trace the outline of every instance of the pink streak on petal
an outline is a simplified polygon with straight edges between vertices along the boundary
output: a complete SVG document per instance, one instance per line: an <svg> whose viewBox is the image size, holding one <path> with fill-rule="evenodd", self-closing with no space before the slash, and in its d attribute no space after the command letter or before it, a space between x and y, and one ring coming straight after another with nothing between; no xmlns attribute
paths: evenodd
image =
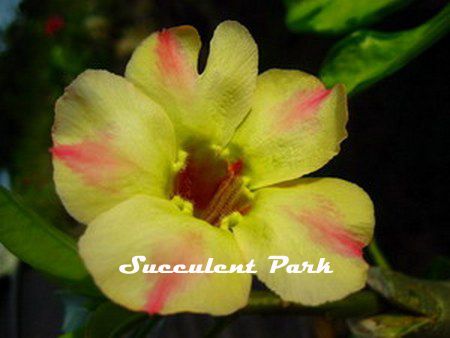
<svg viewBox="0 0 450 338"><path fill-rule="evenodd" d="M301 216L302 222L310 227L310 232L313 239L318 242L328 247L330 247L335 251L345 256L354 257L362 257L362 248L364 247L364 243L356 239L355 236L346 230L344 228L338 220L331 218L320 211L308 212L302 213Z"/></svg>
<svg viewBox="0 0 450 338"><path fill-rule="evenodd" d="M283 106L282 113L287 112L280 122L281 127L286 130L291 129L300 123L314 118L322 102L327 98L331 91L324 88L319 88L312 91L301 91L294 94L292 98L287 101Z"/></svg>
<svg viewBox="0 0 450 338"><path fill-rule="evenodd" d="M159 60L162 72L166 75L175 75L181 73L182 61L178 49L178 44L172 33L168 30L163 30L157 34L157 45L156 50Z"/></svg>
<svg viewBox="0 0 450 338"><path fill-rule="evenodd" d="M112 182L109 180L116 178L118 175L131 167L131 163L117 156L114 152L105 142L84 141L80 143L69 145L55 145L50 151L56 159L61 161L74 172L80 174L84 181L88 184L96 186L102 186Z"/></svg>
<svg viewBox="0 0 450 338"><path fill-rule="evenodd" d="M295 212L290 209L287 210L289 215L291 215L297 222L306 227L312 240L344 256L351 257L362 257L362 250L365 244L358 239L356 235L347 230L343 224L342 217L331 201L320 198L318 207L313 209L299 212Z"/></svg>
<svg viewBox="0 0 450 338"><path fill-rule="evenodd" d="M182 284L184 275L174 274L166 274L159 277L156 283L151 292L148 296L148 301L145 307L145 311L151 314L155 314L160 312L169 298L172 293Z"/></svg>
<svg viewBox="0 0 450 338"><path fill-rule="evenodd" d="M159 248L155 249L151 263L159 265L166 264L173 266L177 264L184 264L187 266L191 264L198 264L205 263L205 258L203 254L203 240L199 234L191 232L184 234L180 234L180 238L170 244L166 242L162 244ZM157 278L156 282L148 294L146 303L143 310L151 314L160 313L166 304L177 292L181 292L187 285L197 278L205 277L205 275L189 274L159 274L155 275L149 275L150 278Z"/></svg>
<svg viewBox="0 0 450 338"><path fill-rule="evenodd" d="M192 70L186 62L187 60L185 55L183 55L183 50L173 33L169 30L164 29L157 34L156 52L158 59L159 68L166 84L178 86L189 86L193 84L194 79L194 75Z"/></svg>

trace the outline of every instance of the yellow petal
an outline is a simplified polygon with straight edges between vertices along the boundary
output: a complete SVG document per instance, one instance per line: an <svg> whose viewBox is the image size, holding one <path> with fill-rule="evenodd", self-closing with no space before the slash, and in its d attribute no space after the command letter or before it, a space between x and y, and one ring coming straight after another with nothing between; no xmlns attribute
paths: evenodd
<svg viewBox="0 0 450 338"><path fill-rule="evenodd" d="M315 305L340 299L362 288L366 280L367 265L362 257L362 249L372 238L374 223L374 213L371 201L364 191L355 185L342 180L329 178L301 179L289 186L264 188L256 192L253 208L233 230L240 247L248 259L254 258L258 269L258 277L270 288L285 300L310 305ZM334 273L287 273L283 267L270 274L272 261L266 258L272 255L289 257L290 264L301 264L306 261L317 266L321 258L330 263L330 269Z"/></svg>
<svg viewBox="0 0 450 338"><path fill-rule="evenodd" d="M172 269L176 264L205 264L210 257L214 258L214 264L237 264L244 263L241 253L231 233L181 212L171 201L145 196L136 196L101 215L91 223L79 243L80 254L99 288L113 301L132 310L164 314L183 312L207 313L215 315L226 315L246 305L250 288L251 278L248 274L148 274L139 273L125 274L118 271L121 265L130 263L133 256L146 256L148 264L170 264Z"/></svg>
<svg viewBox="0 0 450 338"><path fill-rule="evenodd" d="M198 75L197 67L198 55L201 45L200 39L196 29L190 26L180 26L153 33L140 44L133 54L126 68L125 76L139 87L154 100L163 106L173 122L177 132L177 137L187 137L185 123L189 116L188 110L197 97L196 86Z"/></svg>
<svg viewBox="0 0 450 338"><path fill-rule="evenodd" d="M159 106L154 103L125 79L105 71L90 71L83 72L67 89L56 105L56 113L53 131L53 147L51 151L53 155L54 175L57 191L68 211L78 220L85 223L90 221L99 214L134 195L143 193L155 196L167 196L172 177L172 166L175 160L176 147L172 124Z"/></svg>
<svg viewBox="0 0 450 338"><path fill-rule="evenodd" d="M218 144L224 144L229 140L239 124L248 113L251 107L251 102L254 92L258 70L258 55L257 46L247 29L235 21L225 21L216 28L210 46L210 52L206 67L199 81L199 90L200 100L198 109L200 117L196 126L198 131L208 130Z"/></svg>
<svg viewBox="0 0 450 338"><path fill-rule="evenodd" d="M218 26L211 42L210 53L205 70L201 75L198 74L197 59L201 44L197 31L193 27L187 26L175 27L152 34L137 48L127 66L126 77L142 88L148 95L165 108L174 123L180 143L190 142L192 138L209 140L220 145L227 142L237 126L249 111L251 98L255 85L257 73L257 47L247 30L237 22L227 21Z"/></svg>
<svg viewBox="0 0 450 338"><path fill-rule="evenodd" d="M231 142L230 147L242 160L244 164L244 174L251 179L250 186L256 188L300 177L320 168L339 152L339 144L346 136L347 108L345 91L342 85L337 85L333 90L327 90L319 80L312 76L299 71L280 70L274 69L261 74L258 79L251 113L239 128Z"/></svg>

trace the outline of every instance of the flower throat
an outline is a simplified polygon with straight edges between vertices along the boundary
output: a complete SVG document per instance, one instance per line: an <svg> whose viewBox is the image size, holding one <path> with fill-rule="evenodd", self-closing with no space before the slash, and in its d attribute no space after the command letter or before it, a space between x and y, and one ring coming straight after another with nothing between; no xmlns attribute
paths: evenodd
<svg viewBox="0 0 450 338"><path fill-rule="evenodd" d="M246 181L242 174L244 164L241 159L230 161L219 155L217 151L207 147L197 147L188 147L187 156L184 166L177 174L175 178L173 192L173 197L178 196L192 203L193 207L193 213L195 217L202 219L215 226L220 226L221 221L227 216L235 212L242 214L247 213L251 207L251 194L245 183Z"/></svg>

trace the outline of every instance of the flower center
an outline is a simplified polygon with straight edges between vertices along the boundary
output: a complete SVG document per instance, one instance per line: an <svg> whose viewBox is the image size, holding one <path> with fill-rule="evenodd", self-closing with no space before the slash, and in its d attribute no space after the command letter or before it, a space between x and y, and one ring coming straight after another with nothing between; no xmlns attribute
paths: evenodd
<svg viewBox="0 0 450 338"><path fill-rule="evenodd" d="M187 153L187 157L185 161L184 166L177 174L175 178L173 192L173 197L178 196L192 203L194 216L202 219L215 226L220 226L221 221L227 216L235 212L244 214L250 210L251 206L251 193L245 184L246 180L241 174L243 169L244 164L241 159L230 161L213 149L206 147L189 147Z"/></svg>

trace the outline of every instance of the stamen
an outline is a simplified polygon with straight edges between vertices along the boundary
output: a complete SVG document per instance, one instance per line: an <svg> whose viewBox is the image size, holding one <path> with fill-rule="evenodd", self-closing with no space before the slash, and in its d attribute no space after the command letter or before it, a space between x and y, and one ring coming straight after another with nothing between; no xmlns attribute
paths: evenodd
<svg viewBox="0 0 450 338"><path fill-rule="evenodd" d="M193 207L192 203L186 200L185 200L179 196L174 196L172 199L172 201L180 210L182 212L189 215L193 215Z"/></svg>
<svg viewBox="0 0 450 338"><path fill-rule="evenodd" d="M186 164L178 173L175 181L174 192L174 197L179 196L179 198L190 201L194 208L193 212L194 216L202 219L215 226L220 226L221 221L227 216L235 212L244 214L250 210L251 206L251 197L246 182L245 178L241 176L244 165L242 160L238 160L230 163L215 151L208 152L203 150L202 152L197 151L189 154L188 158L183 158Z"/></svg>
<svg viewBox="0 0 450 338"><path fill-rule="evenodd" d="M242 180L238 177L233 174L222 182L213 198L206 209L202 212L201 217L202 218L211 224L216 225L224 215L226 215L232 211L239 196L242 185Z"/></svg>

